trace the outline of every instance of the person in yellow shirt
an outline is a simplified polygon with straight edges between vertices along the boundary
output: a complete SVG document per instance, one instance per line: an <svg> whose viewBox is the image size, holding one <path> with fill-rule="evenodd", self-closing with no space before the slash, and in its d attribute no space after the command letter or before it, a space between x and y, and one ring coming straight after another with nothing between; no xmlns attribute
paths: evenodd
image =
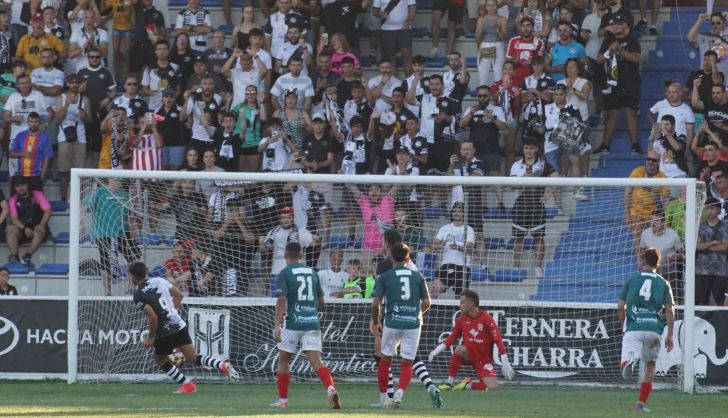
<svg viewBox="0 0 728 418"><path fill-rule="evenodd" d="M31 25L32 31L20 39L16 52L16 57L22 58L27 64L27 69L28 73L41 66L41 51L45 49L52 49L56 51L58 62L62 63L65 59L66 49L62 41L54 35L45 32L43 18L41 13L37 13L32 16Z"/></svg>
<svg viewBox="0 0 728 418"><path fill-rule="evenodd" d="M639 241L643 231L650 221L651 215L654 210L659 208L664 209L670 197L670 190L666 187L634 187L625 189L624 196L624 221L626 225L630 226L634 239L635 251L639 250ZM660 156L656 151L650 150L647 154L645 161L643 165L635 168L630 174L629 178L651 178L662 179L667 178L664 173L659 171Z"/></svg>
<svg viewBox="0 0 728 418"><path fill-rule="evenodd" d="M98 169L126 169L129 164L131 153L129 145L134 136L133 124L128 119L126 109L114 106L103 121L101 123L102 142L99 156ZM112 147L114 138L116 141L116 146Z"/></svg>
<svg viewBox="0 0 728 418"><path fill-rule="evenodd" d="M134 33L133 20L135 0L104 0L104 14L111 9L111 17L113 20L113 27L112 37L114 57L114 62L117 66L116 75L123 74L127 74L130 60L129 56Z"/></svg>

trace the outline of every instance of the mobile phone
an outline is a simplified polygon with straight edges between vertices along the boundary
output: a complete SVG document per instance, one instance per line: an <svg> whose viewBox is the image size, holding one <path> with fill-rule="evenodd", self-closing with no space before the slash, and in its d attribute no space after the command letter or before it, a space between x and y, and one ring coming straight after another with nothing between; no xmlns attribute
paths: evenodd
<svg viewBox="0 0 728 418"><path fill-rule="evenodd" d="M329 41L329 38L328 33L323 33L321 36L322 40L322 44L324 45L328 45Z"/></svg>

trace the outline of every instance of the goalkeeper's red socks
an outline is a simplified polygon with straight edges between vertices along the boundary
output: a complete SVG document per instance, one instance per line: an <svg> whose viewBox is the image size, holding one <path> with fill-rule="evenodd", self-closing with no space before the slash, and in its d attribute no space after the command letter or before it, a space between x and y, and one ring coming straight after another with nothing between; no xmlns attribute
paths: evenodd
<svg viewBox="0 0 728 418"><path fill-rule="evenodd" d="M448 383L454 386L454 380L457 375L462 362L462 358L458 353L453 353L450 361L448 373Z"/></svg>
<svg viewBox="0 0 728 418"><path fill-rule="evenodd" d="M479 381L475 381L470 384L470 389L474 391L483 391L487 390L487 386L482 381L478 380Z"/></svg>
<svg viewBox="0 0 728 418"><path fill-rule="evenodd" d="M284 373L278 372L277 377L277 383L279 398L282 400L287 400L288 396L288 389L291 377L290 373Z"/></svg>
<svg viewBox="0 0 728 418"><path fill-rule="evenodd" d="M647 400L650 394L652 387L652 383L650 382L643 382L642 384L641 382L639 397L639 401L643 403L647 403Z"/></svg>
<svg viewBox="0 0 728 418"><path fill-rule="evenodd" d="M329 369L325 366L315 370L320 380L324 387L328 391L332 390L334 385L334 381Z"/></svg>
<svg viewBox="0 0 728 418"><path fill-rule="evenodd" d="M412 363L406 362L408 363L402 362L400 365L400 376L398 388L404 391L408 389L413 373L413 367Z"/></svg>
<svg viewBox="0 0 728 418"><path fill-rule="evenodd" d="M380 394L387 392L387 387L389 378L389 374L391 366L391 359L387 359L381 358L377 370L377 377L379 390Z"/></svg>

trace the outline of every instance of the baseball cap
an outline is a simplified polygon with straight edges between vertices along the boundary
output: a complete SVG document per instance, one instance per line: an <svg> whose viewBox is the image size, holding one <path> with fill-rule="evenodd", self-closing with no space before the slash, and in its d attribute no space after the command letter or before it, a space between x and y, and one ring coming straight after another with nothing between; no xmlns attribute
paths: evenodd
<svg viewBox="0 0 728 418"><path fill-rule="evenodd" d="M200 55L195 55L192 60L193 64L196 63L200 62L204 62L206 61L204 56Z"/></svg>
<svg viewBox="0 0 728 418"><path fill-rule="evenodd" d="M162 91L162 96L173 96L176 94L176 90L174 88L168 87Z"/></svg>
<svg viewBox="0 0 728 418"><path fill-rule="evenodd" d="M403 152L410 154L409 153L409 148L407 148L404 144L400 144L396 149L396 153Z"/></svg>
<svg viewBox="0 0 728 418"><path fill-rule="evenodd" d="M622 23L627 23L627 17L622 14L617 14L611 19L610 20L610 26L611 24Z"/></svg>
<svg viewBox="0 0 728 418"><path fill-rule="evenodd" d="M323 114L319 112L317 112L312 115L312 121L319 120L326 121L326 120Z"/></svg>
<svg viewBox="0 0 728 418"><path fill-rule="evenodd" d="M284 207L282 208L281 208L279 213L282 215L294 215L294 209L291 207Z"/></svg>
<svg viewBox="0 0 728 418"><path fill-rule="evenodd" d="M43 21L43 17L41 13L36 13L32 15L31 20L32 21Z"/></svg>

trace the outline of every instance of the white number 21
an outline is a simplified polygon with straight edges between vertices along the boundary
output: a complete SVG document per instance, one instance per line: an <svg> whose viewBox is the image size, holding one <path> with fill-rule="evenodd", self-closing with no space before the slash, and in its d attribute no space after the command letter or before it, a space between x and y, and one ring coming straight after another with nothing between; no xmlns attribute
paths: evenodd
<svg viewBox="0 0 728 418"><path fill-rule="evenodd" d="M312 278L311 276L297 276L296 278L299 283L298 292L298 301L313 301L314 299L313 293Z"/></svg>

